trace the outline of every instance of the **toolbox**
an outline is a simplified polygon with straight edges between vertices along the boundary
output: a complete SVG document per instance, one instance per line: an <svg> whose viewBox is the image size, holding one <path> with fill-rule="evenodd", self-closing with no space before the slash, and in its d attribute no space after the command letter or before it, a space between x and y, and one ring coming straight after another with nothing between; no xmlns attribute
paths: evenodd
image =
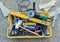
<svg viewBox="0 0 60 42"><path fill-rule="evenodd" d="M33 25L35 25L35 23L39 23L40 24L46 25L48 27L46 28L49 33L49 35L39 35L37 36L37 35L30 35L30 34L29 35L22 35L20 36L20 35L16 36L14 35L14 36L9 35L10 27L7 28L7 36L8 38L48 38L52 36L52 29L50 25L51 22L46 22L46 23L43 20L40 20L35 18L31 18L28 20L33 21L30 24L33 22ZM12 11L9 14L8 20L10 25L12 25L13 22L12 21L13 20L13 17L17 16L16 17L18 17L23 19L26 19L29 18L26 14L26 12L14 12L14 11ZM36 12L40 14L44 14L47 15L50 18L49 12ZM29 30L22 27L24 29L29 31ZM25 23L27 26L29 23ZM33 32L32 33L37 34ZM14 16L12 17L12 16ZM30 31L31 32L31 31ZM28 32L29 33L29 32Z"/></svg>

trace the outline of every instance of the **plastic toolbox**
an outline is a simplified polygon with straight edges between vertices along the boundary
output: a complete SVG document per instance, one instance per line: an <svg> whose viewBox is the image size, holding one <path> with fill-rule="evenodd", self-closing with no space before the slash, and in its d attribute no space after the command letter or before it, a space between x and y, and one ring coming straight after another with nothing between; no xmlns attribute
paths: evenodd
<svg viewBox="0 0 60 42"><path fill-rule="evenodd" d="M45 36L39 35L41 36L10 36L9 34L10 28L7 28L7 37L10 38L48 38L52 36L52 29L50 25L50 22L45 23L43 20L40 20L35 18L31 18L29 19L35 23L37 23L42 24L47 26L47 29L49 33L49 35ZM13 20L12 16L15 16L23 19L27 19L28 17L27 15L26 17L26 12L17 12L11 11L9 14L8 20L11 26L12 24L12 18ZM50 16L48 12L36 12L40 14L44 14L47 15L50 19ZM36 22L36 20L37 20L37 21Z"/></svg>

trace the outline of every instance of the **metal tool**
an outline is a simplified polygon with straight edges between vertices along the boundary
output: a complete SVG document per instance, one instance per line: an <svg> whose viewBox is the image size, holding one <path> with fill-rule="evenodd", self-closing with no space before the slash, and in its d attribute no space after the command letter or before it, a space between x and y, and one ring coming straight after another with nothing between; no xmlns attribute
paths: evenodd
<svg viewBox="0 0 60 42"><path fill-rule="evenodd" d="M24 25L25 28L31 30L36 30L35 26L30 25L32 26L30 26Z"/></svg>
<svg viewBox="0 0 60 42"><path fill-rule="evenodd" d="M30 18L27 16L18 12L10 12L9 14L13 16L15 16L21 18L21 19L25 19L31 22L31 21L37 23L45 25L45 21L35 18ZM29 18L29 19L28 20L28 18Z"/></svg>
<svg viewBox="0 0 60 42"><path fill-rule="evenodd" d="M44 34L45 36L47 32L46 27L47 26L41 25L42 30Z"/></svg>
<svg viewBox="0 0 60 42"><path fill-rule="evenodd" d="M36 26L36 27L39 31L40 30L42 31L38 33L39 35L43 35L43 32L41 27L38 23Z"/></svg>
<svg viewBox="0 0 60 42"><path fill-rule="evenodd" d="M19 28L18 33L17 35L21 36L25 36L25 31L23 29Z"/></svg>
<svg viewBox="0 0 60 42"><path fill-rule="evenodd" d="M35 2L33 2L33 9L28 9L27 12L27 16L32 17L35 15Z"/></svg>
<svg viewBox="0 0 60 42"><path fill-rule="evenodd" d="M51 21L51 19L49 18L47 18L49 17L43 14L35 14L34 17L39 19L42 20L47 21Z"/></svg>
<svg viewBox="0 0 60 42"><path fill-rule="evenodd" d="M47 28L45 25L37 24L36 29L37 27L41 30L42 34L43 35L47 35L49 33L46 28Z"/></svg>
<svg viewBox="0 0 60 42"><path fill-rule="evenodd" d="M43 33L45 34L43 35L49 35L50 33L48 31L46 26L42 25L41 25Z"/></svg>
<svg viewBox="0 0 60 42"><path fill-rule="evenodd" d="M29 26L28 25L32 26L32 25L36 26L36 23L32 22L25 22L24 21L23 26L25 25Z"/></svg>
<svg viewBox="0 0 60 42"><path fill-rule="evenodd" d="M34 17L42 20L47 21L48 18L49 17L43 14L37 14L35 10L35 2L33 2L33 9L28 9L27 12L27 16L31 17L30 18Z"/></svg>
<svg viewBox="0 0 60 42"><path fill-rule="evenodd" d="M27 11L27 16L31 17L30 18L34 16L35 14L34 10L30 9Z"/></svg>
<svg viewBox="0 0 60 42"><path fill-rule="evenodd" d="M18 31L17 28L16 30L14 24L10 29L9 35L13 35L11 36L17 35Z"/></svg>
<svg viewBox="0 0 60 42"><path fill-rule="evenodd" d="M18 11L22 11L20 12L25 11L27 10L29 5L30 5L30 1L28 0L20 0L22 1L18 0L17 1L18 7ZM23 9L25 10L22 10Z"/></svg>
<svg viewBox="0 0 60 42"><path fill-rule="evenodd" d="M18 22L16 17L15 16L13 17L12 15L13 20L12 18L12 21L15 26L17 22Z"/></svg>
<svg viewBox="0 0 60 42"><path fill-rule="evenodd" d="M17 29L18 29L20 25L21 25L23 21L22 20L18 20L18 22L15 27Z"/></svg>
<svg viewBox="0 0 60 42"><path fill-rule="evenodd" d="M20 7L21 9L20 10L21 12L25 12L27 10L27 6L22 6Z"/></svg>

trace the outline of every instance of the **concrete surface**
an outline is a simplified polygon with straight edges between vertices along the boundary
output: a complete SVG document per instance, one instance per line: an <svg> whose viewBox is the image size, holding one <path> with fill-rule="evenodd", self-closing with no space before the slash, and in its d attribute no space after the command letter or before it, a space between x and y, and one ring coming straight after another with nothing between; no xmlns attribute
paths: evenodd
<svg viewBox="0 0 60 42"><path fill-rule="evenodd" d="M6 17L5 19L3 16L1 12L0 13L0 42L60 42L60 17L59 15L55 23L55 27L51 29L53 29L52 33L53 31L53 34L51 38L41 39L8 39L6 35L7 29L9 27L8 18ZM2 1L6 7L10 9L10 10L17 11L18 11L18 8L16 7L18 7L16 3L16 0L2 0ZM36 7L37 11L41 11L38 6L39 4L43 4L49 2L51 0L31 0L31 4L30 4L29 8L32 8L32 2L35 1L36 3ZM52 8L56 7L60 7L60 0L57 0L56 6L55 6Z"/></svg>

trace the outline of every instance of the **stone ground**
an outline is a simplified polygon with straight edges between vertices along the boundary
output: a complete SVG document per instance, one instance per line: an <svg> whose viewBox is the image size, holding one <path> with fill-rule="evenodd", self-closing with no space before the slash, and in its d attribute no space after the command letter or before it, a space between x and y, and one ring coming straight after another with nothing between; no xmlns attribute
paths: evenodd
<svg viewBox="0 0 60 42"><path fill-rule="evenodd" d="M5 19L1 13L0 11L0 42L60 42L60 18L59 20L60 16L59 15L55 23L55 27L51 29L53 29L52 33L53 31L53 34L51 38L41 39L8 39L6 35L7 31L8 26L9 28L8 18L6 17ZM16 11L18 11L18 7L16 1L17 0L1 0L4 4L5 6L11 10ZM34 2L36 2L36 9L37 11L41 11L38 6L39 4L43 4L48 2L52 0L29 0L31 1L31 6L30 4L29 8L32 8L32 2L36 1ZM60 7L60 0L57 0L57 2L55 6L53 7Z"/></svg>

